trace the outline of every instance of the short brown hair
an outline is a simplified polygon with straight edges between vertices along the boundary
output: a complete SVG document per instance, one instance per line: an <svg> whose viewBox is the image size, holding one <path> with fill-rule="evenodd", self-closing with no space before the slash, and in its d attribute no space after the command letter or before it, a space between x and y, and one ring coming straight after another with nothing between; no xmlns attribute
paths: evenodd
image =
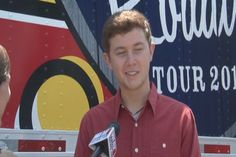
<svg viewBox="0 0 236 157"><path fill-rule="evenodd" d="M135 10L124 10L115 13L107 19L107 20L104 25L103 29L103 33L102 42L105 52L109 52L110 48L110 44L109 40L113 37L118 34L122 34L127 33L133 29L136 28L141 28L144 32L147 40L151 45L151 37L152 33L151 32L151 28L147 18L141 13L139 11Z"/></svg>
<svg viewBox="0 0 236 157"><path fill-rule="evenodd" d="M1 44L0 47L0 86L2 82L3 82L7 79L7 75L11 74L10 73L10 60L6 50Z"/></svg>

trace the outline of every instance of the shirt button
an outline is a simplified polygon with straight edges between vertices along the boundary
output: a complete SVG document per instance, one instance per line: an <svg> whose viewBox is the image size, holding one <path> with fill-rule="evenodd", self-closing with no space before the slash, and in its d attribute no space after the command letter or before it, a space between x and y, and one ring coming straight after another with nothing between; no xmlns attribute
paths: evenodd
<svg viewBox="0 0 236 157"><path fill-rule="evenodd" d="M138 127L138 123L135 123L135 127Z"/></svg>
<svg viewBox="0 0 236 157"><path fill-rule="evenodd" d="M137 149L136 147L134 151L137 153L138 153L139 149L138 151L138 147Z"/></svg>

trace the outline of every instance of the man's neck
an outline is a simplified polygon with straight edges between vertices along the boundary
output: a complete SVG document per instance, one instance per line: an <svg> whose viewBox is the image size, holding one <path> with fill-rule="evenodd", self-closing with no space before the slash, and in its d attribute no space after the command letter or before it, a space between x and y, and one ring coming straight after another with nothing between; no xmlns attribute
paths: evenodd
<svg viewBox="0 0 236 157"><path fill-rule="evenodd" d="M148 83L148 84L138 89L132 90L121 89L121 95L123 103L123 105L124 105L128 108L130 112L134 113L141 109L141 108L145 106L146 102L147 101L150 90L150 83Z"/></svg>

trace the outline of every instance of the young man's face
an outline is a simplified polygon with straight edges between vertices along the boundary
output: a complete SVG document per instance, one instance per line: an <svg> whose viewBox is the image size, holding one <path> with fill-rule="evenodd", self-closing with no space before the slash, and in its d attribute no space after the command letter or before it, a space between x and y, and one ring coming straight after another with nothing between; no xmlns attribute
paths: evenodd
<svg viewBox="0 0 236 157"><path fill-rule="evenodd" d="M154 45L149 45L149 44L142 29L136 28L125 34L119 34L110 39L110 52L105 53L105 59L112 70L115 74L120 84L121 89L134 90L145 87L145 85L149 86L149 72L150 62L152 58L154 50Z"/></svg>
<svg viewBox="0 0 236 157"><path fill-rule="evenodd" d="M10 97L11 93L9 85L10 81L10 76L8 76L6 81L2 82L2 84L0 86L0 127L1 125L1 119L5 109Z"/></svg>

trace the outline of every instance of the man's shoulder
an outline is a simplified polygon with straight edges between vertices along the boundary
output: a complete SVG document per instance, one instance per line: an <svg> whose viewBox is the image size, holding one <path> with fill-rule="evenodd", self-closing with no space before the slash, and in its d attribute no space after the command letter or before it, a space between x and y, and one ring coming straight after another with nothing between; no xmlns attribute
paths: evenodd
<svg viewBox="0 0 236 157"><path fill-rule="evenodd" d="M90 116L95 117L99 117L97 116L102 117L107 116L112 114L112 112L114 109L115 105L114 101L114 97L115 96L111 97L105 101L101 103L100 103L93 107L89 109L85 116L92 117Z"/></svg>
<svg viewBox="0 0 236 157"><path fill-rule="evenodd" d="M156 114L159 116L164 117L167 119L177 123L182 122L183 117L188 117L188 119L192 119L193 115L192 109L186 104L176 99L172 98L168 96L162 95L161 96L160 94L158 103L156 111L160 114Z"/></svg>
<svg viewBox="0 0 236 157"><path fill-rule="evenodd" d="M115 96L113 96L104 101L91 108L91 110L100 111L101 110L105 110L109 109L109 110L114 107L115 103Z"/></svg>
<svg viewBox="0 0 236 157"><path fill-rule="evenodd" d="M111 121L115 121L116 119L114 112L114 108L115 104L112 104L108 103L113 101L111 101L112 97L104 102L97 105L88 110L86 114L84 116L82 122L83 125L81 126L87 126L82 128L91 128L88 130L92 130L91 135L91 136L107 127L110 123ZM81 129L80 131L82 131Z"/></svg>
<svg viewBox="0 0 236 157"><path fill-rule="evenodd" d="M179 110L180 111L187 110L191 110L188 105L174 98L164 95L159 94L159 99L158 101L160 105L164 108L174 108Z"/></svg>
<svg viewBox="0 0 236 157"><path fill-rule="evenodd" d="M152 85L151 94L149 99L151 103L155 104L155 106L156 106L158 110L163 110L167 109L167 110L175 108L174 109L180 110L179 111L187 109L191 109L186 104L176 99L166 95L158 93L156 89L156 87L152 82Z"/></svg>

